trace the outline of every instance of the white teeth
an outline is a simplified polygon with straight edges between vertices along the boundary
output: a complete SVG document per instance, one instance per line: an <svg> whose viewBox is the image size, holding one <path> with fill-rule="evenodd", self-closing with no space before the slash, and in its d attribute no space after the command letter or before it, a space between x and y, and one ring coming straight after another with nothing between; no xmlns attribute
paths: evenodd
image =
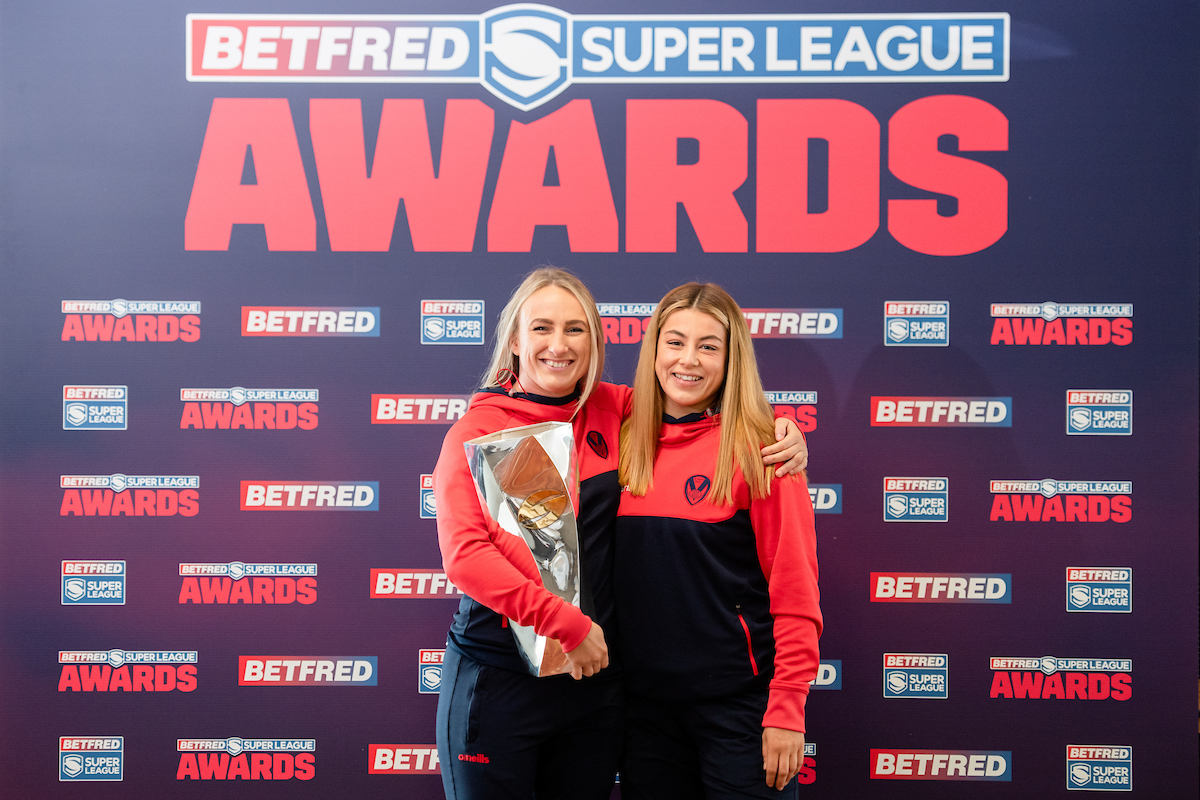
<svg viewBox="0 0 1200 800"><path fill-rule="evenodd" d="M673 377L686 382L697 382L701 380L701 377L697 376L693 376L680 374L676 373L672 373Z"/></svg>
<svg viewBox="0 0 1200 800"><path fill-rule="evenodd" d="M542 360L546 365L553 368L565 368L572 362L568 361L560 361Z"/></svg>

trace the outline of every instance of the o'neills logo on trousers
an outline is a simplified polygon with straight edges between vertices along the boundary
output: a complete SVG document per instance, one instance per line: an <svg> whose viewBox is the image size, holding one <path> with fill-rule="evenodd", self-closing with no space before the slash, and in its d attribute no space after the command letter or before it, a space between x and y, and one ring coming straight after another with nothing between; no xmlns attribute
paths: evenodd
<svg viewBox="0 0 1200 800"><path fill-rule="evenodd" d="M871 749L871 779L900 780L1000 781L1011 781L1012 751L942 750L909 750Z"/></svg>
<svg viewBox="0 0 1200 800"><path fill-rule="evenodd" d="M234 737L226 739L178 739L177 744L180 759L177 771L177 780L310 780L315 777L315 739L245 739Z"/></svg>
<svg viewBox="0 0 1200 800"><path fill-rule="evenodd" d="M431 744L370 744L368 752L368 774L441 775L440 763L436 746ZM487 763L486 756L460 759Z"/></svg>

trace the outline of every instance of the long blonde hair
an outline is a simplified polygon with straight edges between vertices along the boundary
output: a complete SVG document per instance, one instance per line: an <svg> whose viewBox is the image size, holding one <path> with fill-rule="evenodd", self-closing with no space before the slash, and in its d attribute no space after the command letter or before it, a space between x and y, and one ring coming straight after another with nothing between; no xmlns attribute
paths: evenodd
<svg viewBox="0 0 1200 800"><path fill-rule="evenodd" d="M581 409L601 379L604 362L604 339L601 319L592 294L578 277L563 269L544 265L529 273L513 293L500 315L496 328L494 348L490 362L482 378L482 389L508 385L503 374L506 370L519 380L520 372L519 357L511 352L513 342L517 337L521 310L526 301L537 291L550 286L558 287L572 294L584 310L589 330L591 349L589 366L580 397L576 405L576 413Z"/></svg>
<svg viewBox="0 0 1200 800"><path fill-rule="evenodd" d="M654 464L665 405L664 394L656 376L655 365L660 330L674 311L691 309L707 314L724 325L728 338L725 377L713 403L713 410L721 413L721 434L716 466L709 498L712 503L722 505L732 501L732 486L735 462L741 470L754 497L765 497L770 491L772 470L762 464L759 448L774 441L773 412L765 397L747 324L740 308L730 295L717 284L688 283L669 292L658 304L643 339L633 389L633 412L621 428L619 455L619 480L635 495L644 495L652 484Z"/></svg>

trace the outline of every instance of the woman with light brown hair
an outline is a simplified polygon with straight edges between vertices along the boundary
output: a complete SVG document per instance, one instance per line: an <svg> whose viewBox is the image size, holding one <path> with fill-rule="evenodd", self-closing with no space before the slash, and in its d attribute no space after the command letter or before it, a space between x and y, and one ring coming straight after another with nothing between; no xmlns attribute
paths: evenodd
<svg viewBox="0 0 1200 800"><path fill-rule="evenodd" d="M660 301L645 334L634 384L633 412L620 431L619 479L623 487L615 536L615 588L627 690L627 740L621 788L625 798L762 797L796 796L795 777L803 762L805 700L818 666L817 642L821 628L813 511L803 476L775 477L756 455L773 437L771 408L765 400L748 328L740 308L719 285L691 283L674 289Z"/></svg>
<svg viewBox="0 0 1200 800"><path fill-rule="evenodd" d="M612 576L612 530L620 493L617 475L619 427L629 409L630 389L601 381L604 361L603 329L593 296L576 276L558 268L540 268L526 277L500 315L492 361L467 412L447 433L434 474L439 542L448 579L465 594L449 631L437 713L437 746L447 798L608 798L621 751L624 713L618 653L609 651L615 628ZM500 528L482 508L463 448L464 441L510 428L550 421L569 422L573 427L580 483L576 516L581 552L581 604L575 607L547 591L525 542ZM516 648L508 618L561 642L570 676L532 677ZM781 469L800 470L807 457L799 431L781 420L779 442L773 436L758 463L788 461Z"/></svg>

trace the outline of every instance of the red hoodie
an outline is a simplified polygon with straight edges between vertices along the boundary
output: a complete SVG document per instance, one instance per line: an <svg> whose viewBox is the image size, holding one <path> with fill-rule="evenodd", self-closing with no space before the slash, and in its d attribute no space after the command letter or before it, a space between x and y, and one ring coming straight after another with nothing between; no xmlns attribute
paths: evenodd
<svg viewBox="0 0 1200 800"><path fill-rule="evenodd" d="M818 666L818 640L823 623L820 610L813 510L805 481L799 476L773 479L769 496L753 500L741 471L735 468L730 505L714 505L709 498L720 440L720 416L692 415L662 426L651 489L641 498L622 492L616 531L616 592L626 683L632 692L673 701L712 699L748 690L769 680L769 701L762 725L804 732L804 705Z"/></svg>
<svg viewBox="0 0 1200 800"><path fill-rule="evenodd" d="M568 653L579 645L589 632L592 618L604 629L613 666L616 634L612 590L612 531L618 499L617 450L620 424L632 397L629 387L600 383L572 423L579 463L580 491L576 513L581 549L581 608L577 608L550 593L543 586L529 548L522 539L500 528L483 509L462 447L466 440L512 428L549 421L570 421L576 406L574 397L561 399L524 395L510 396L501 390L476 393L467 412L447 433L434 474L439 543L448 580L465 593L449 633L449 644L478 662L522 672L526 669L505 622L507 617L534 628L537 633L558 639Z"/></svg>

